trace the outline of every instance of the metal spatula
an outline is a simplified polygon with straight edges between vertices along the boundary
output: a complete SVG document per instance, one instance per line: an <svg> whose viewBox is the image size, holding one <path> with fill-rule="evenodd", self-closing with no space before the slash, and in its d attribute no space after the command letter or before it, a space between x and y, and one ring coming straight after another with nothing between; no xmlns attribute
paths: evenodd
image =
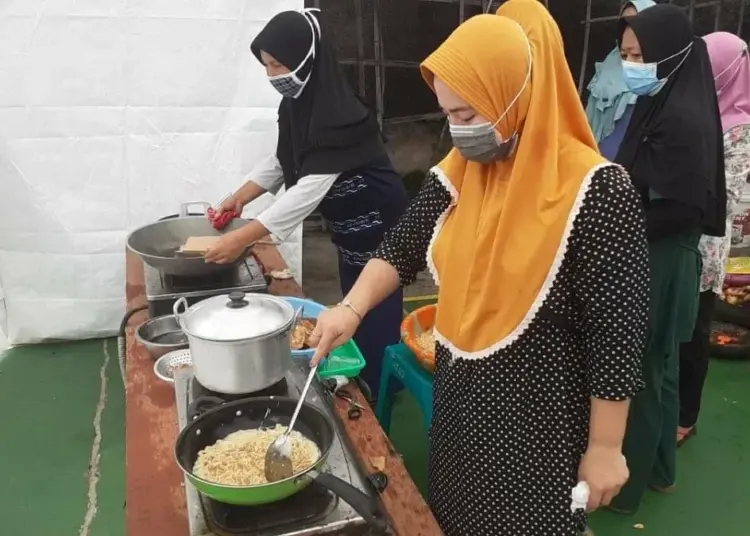
<svg viewBox="0 0 750 536"><path fill-rule="evenodd" d="M289 436L292 431L297 418L310 386L318 368L317 363L311 369L293 414L287 430L270 445L266 453L264 470L266 478L268 482L276 482L293 476L293 468L291 459L292 451L292 442Z"/></svg>

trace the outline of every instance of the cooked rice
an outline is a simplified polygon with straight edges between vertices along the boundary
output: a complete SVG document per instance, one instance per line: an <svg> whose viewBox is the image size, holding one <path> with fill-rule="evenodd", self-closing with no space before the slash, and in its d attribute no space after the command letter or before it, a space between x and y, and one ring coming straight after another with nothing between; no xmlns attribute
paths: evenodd
<svg viewBox="0 0 750 536"><path fill-rule="evenodd" d="M280 424L273 428L237 431L200 451L192 472L199 478L216 484L244 486L262 485L268 483L265 477L265 456L269 446L288 429ZM315 464L320 457L320 451L315 443L293 429L289 437L292 447L292 454L291 458L294 474L301 473Z"/></svg>
<svg viewBox="0 0 750 536"><path fill-rule="evenodd" d="M435 350L435 340L432 328L429 330L425 331L418 335L416 341L418 346L425 352L432 354L434 354Z"/></svg>

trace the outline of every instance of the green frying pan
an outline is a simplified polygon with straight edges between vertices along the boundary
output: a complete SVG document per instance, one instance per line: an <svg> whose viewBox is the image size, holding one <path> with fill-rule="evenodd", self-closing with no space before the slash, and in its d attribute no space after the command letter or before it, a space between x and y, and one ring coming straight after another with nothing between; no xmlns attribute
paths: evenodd
<svg viewBox="0 0 750 536"><path fill-rule="evenodd" d="M379 531L385 531L388 525L379 511L378 500L367 495L347 482L322 471L335 436L335 430L329 417L315 407L307 403L302 406L294 429L318 445L321 456L312 467L287 479L267 484L252 486L236 486L216 484L200 478L191 472L200 451L235 431L263 428L272 428L278 424L288 426L297 403L295 399L284 397L259 397L226 402L216 397L201 397L192 403L188 414L193 419L181 432L176 442L175 453L177 463L189 480L200 493L216 501L229 504L246 506L267 504L279 501L291 496L312 484L323 486L351 505L371 527Z"/></svg>

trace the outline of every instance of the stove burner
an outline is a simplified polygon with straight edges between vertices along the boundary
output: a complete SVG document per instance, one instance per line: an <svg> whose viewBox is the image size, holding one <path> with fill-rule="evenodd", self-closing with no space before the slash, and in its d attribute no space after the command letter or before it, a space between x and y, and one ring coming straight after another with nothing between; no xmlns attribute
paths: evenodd
<svg viewBox="0 0 750 536"><path fill-rule="evenodd" d="M209 528L218 536L253 536L274 533L282 529L313 522L324 518L331 514L337 506L338 498L327 490L313 483L298 493L279 502L256 506L242 506L230 505L203 498L203 508Z"/></svg>

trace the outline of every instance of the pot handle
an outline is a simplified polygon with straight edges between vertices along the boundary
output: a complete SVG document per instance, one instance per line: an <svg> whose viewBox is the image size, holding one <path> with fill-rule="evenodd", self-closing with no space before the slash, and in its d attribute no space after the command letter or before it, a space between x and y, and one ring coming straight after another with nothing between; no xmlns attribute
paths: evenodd
<svg viewBox="0 0 750 536"><path fill-rule="evenodd" d="M190 202L186 203L180 204L179 217L187 217L190 213L190 207L199 207L202 209L202 213L206 214L209 208L211 208L211 204L207 202Z"/></svg>
<svg viewBox="0 0 750 536"><path fill-rule="evenodd" d="M179 326L182 328L181 322L181 318L183 314L187 311L188 305L186 297L182 296L173 304L173 313L177 321ZM180 312L181 305L183 308L182 312Z"/></svg>
<svg viewBox="0 0 750 536"><path fill-rule="evenodd" d="M381 515L378 507L377 500L368 496L358 489L350 484L330 474L322 473L312 470L307 473L307 476L313 478L315 483L324 487L338 496L350 505L377 533L384 534L388 528L388 523Z"/></svg>

